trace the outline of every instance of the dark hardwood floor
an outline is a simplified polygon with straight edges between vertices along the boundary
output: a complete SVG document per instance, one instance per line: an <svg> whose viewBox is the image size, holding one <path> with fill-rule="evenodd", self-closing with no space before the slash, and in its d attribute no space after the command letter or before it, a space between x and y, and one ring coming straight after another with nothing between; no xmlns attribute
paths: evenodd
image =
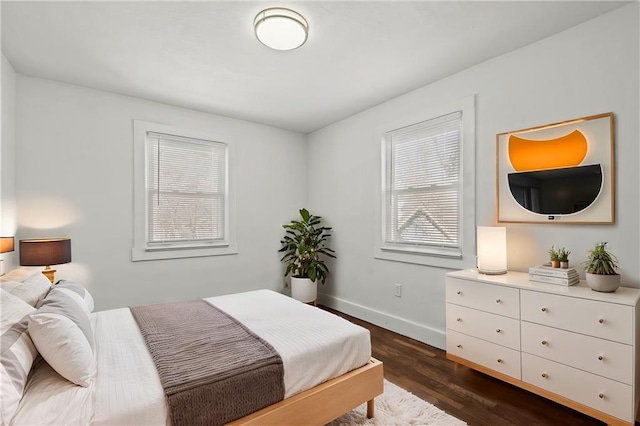
<svg viewBox="0 0 640 426"><path fill-rule="evenodd" d="M370 330L372 341L373 356L384 363L384 374L386 379L473 426L479 425L486 426L515 425L520 426L539 425L568 426L591 425L603 425L604 423L529 392L468 368L447 360L444 351L430 346L336 311L322 307Z"/></svg>

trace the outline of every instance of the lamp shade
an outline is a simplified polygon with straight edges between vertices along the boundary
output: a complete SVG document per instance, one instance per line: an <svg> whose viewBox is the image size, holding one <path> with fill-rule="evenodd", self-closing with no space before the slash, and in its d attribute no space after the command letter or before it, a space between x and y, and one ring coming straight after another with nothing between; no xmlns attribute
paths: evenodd
<svg viewBox="0 0 640 426"><path fill-rule="evenodd" d="M20 240L20 266L45 266L68 263L71 262L71 243L70 239L62 238L54 239L40 239Z"/></svg>
<svg viewBox="0 0 640 426"><path fill-rule="evenodd" d="M290 50L298 48L305 43L307 39L309 26L307 22L302 15L292 10L284 8L269 8L262 11L255 17L254 22L255 35L260 42L269 47L276 50Z"/></svg>
<svg viewBox="0 0 640 426"><path fill-rule="evenodd" d="M507 272L506 227L495 227L477 226L477 262L478 272L492 275L503 274Z"/></svg>
<svg viewBox="0 0 640 426"><path fill-rule="evenodd" d="M0 253L5 253L14 251L14 237L0 237Z"/></svg>

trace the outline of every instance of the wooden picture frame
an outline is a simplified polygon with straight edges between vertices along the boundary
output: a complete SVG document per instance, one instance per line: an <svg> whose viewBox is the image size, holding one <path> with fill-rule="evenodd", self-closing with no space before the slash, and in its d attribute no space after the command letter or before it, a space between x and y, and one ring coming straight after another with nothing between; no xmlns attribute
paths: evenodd
<svg viewBox="0 0 640 426"><path fill-rule="evenodd" d="M610 112L552 124L496 134L496 207L498 223L614 224L615 222L615 168L614 145L614 115Z"/></svg>

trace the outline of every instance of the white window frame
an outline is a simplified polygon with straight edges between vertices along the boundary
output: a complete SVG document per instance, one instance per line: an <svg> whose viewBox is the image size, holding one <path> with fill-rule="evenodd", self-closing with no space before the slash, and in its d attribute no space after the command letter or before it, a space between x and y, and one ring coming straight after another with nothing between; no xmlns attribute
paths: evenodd
<svg viewBox="0 0 640 426"><path fill-rule="evenodd" d="M374 257L379 259L449 268L461 268L475 265L475 96L469 96L457 101L451 102L431 109L427 111L416 111L392 122L384 124L378 131L381 146L380 153L380 177L376 190L376 238L374 250ZM417 245L392 244L385 241L385 219L387 194L386 194L388 166L387 161L388 156L386 134L392 131L450 114L458 111L462 112L462 124L460 162L461 176L460 213L461 223L459 236L460 250L453 250Z"/></svg>
<svg viewBox="0 0 640 426"><path fill-rule="evenodd" d="M235 143L231 138L221 135L184 129L161 124L137 120L133 120L134 170L134 244L132 250L132 261L139 261L182 258L238 254L236 237L235 178ZM148 133L166 134L185 138L225 143L227 147L226 165L227 177L226 181L225 214L225 237L222 241L204 245L158 244L148 244L148 235L147 174L148 149L147 138Z"/></svg>

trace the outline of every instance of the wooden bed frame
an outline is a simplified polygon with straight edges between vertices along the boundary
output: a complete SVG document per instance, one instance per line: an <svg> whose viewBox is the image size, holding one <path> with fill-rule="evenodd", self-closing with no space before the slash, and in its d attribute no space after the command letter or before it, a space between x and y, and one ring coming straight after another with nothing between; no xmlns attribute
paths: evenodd
<svg viewBox="0 0 640 426"><path fill-rule="evenodd" d="M323 425L352 410L361 404L367 401L367 417L371 419L374 415L374 398L383 393L383 363L371 357L369 362L364 366L286 399L228 424L233 426L244 425Z"/></svg>

